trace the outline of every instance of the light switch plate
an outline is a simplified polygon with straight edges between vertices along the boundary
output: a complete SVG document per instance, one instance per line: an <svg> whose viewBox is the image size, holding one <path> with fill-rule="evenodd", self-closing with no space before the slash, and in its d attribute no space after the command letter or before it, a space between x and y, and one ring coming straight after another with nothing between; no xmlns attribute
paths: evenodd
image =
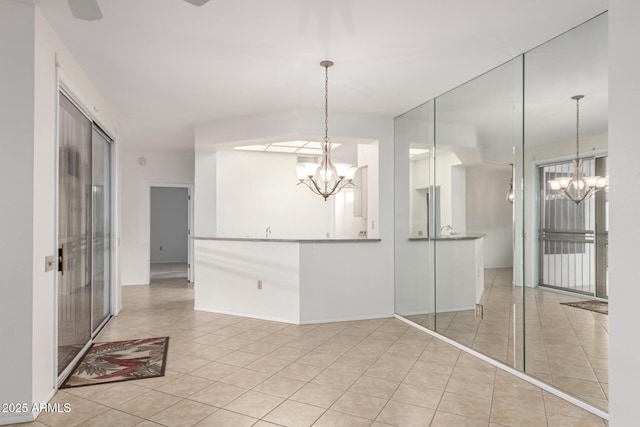
<svg viewBox="0 0 640 427"><path fill-rule="evenodd" d="M53 270L54 268L54 256L52 255L45 257L45 272L48 272Z"/></svg>

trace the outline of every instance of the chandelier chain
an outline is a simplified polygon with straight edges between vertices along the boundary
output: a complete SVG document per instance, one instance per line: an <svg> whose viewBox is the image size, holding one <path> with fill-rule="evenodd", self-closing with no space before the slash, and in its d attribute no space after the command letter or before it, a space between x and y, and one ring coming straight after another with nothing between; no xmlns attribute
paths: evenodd
<svg viewBox="0 0 640 427"><path fill-rule="evenodd" d="M328 66L325 66L325 135L324 140L325 144L328 143Z"/></svg>
<svg viewBox="0 0 640 427"><path fill-rule="evenodd" d="M580 98L577 98L576 101L576 160L579 161L579 125L580 115L579 106L579 102Z"/></svg>

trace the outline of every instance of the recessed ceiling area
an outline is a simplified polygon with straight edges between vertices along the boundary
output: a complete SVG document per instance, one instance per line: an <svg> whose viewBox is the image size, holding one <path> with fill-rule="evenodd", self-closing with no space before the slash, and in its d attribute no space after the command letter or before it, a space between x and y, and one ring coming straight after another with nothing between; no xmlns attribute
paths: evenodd
<svg viewBox="0 0 640 427"><path fill-rule="evenodd" d="M379 0L212 0L200 7L179 0L98 0L104 18L96 21L85 21L74 18L66 0L27 0L34 2L93 83L120 117L119 141L124 149L149 150L193 150L195 126L216 120L302 109L321 109L324 105L324 70L318 63L328 58L336 63L330 71L329 94L329 112L337 111L394 117L540 44L606 10L607 0L476 1L402 0L394 2Z"/></svg>
<svg viewBox="0 0 640 427"><path fill-rule="evenodd" d="M303 154L308 155L322 155L322 146L320 142L312 141L286 141L284 142L277 142L261 144L247 145L236 146L234 149L238 150L277 153ZM331 147L335 149L341 145L337 143L332 143Z"/></svg>

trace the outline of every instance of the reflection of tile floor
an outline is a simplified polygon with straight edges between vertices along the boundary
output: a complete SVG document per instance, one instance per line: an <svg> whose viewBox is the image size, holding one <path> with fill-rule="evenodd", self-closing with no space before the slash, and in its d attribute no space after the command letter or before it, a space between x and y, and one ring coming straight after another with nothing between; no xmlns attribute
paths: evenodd
<svg viewBox="0 0 640 427"><path fill-rule="evenodd" d="M590 311L561 305L560 302L577 301L584 297L561 294L540 288L534 289L527 288L525 298L526 372L603 410L608 411L608 316ZM522 301L521 288L516 288L519 294L515 299L515 317L512 299L512 269L486 269L485 274L485 291L480 303L484 305L484 319L476 318L474 311L451 312L437 315L437 331L465 345L502 362L521 369L523 352L521 340L514 341L514 317L516 321L517 336L521 336L522 326ZM433 316L410 316L411 320L433 328Z"/></svg>
<svg viewBox="0 0 640 427"><path fill-rule="evenodd" d="M127 425L206 426L313 426L317 427L354 426L471 426L560 425L605 426L603 420L556 397L395 319L383 319L300 326L201 312L193 310L193 289L177 281L162 281L150 286L123 287L123 312L100 333L99 341L170 335L167 373L165 377L60 390L52 401L71 404L71 413L42 414L34 425L66 426Z"/></svg>
<svg viewBox="0 0 640 427"><path fill-rule="evenodd" d="M176 279L182 278L186 279L188 276L188 268L186 262L182 263L179 262L175 263L150 263L150 279L153 280Z"/></svg>

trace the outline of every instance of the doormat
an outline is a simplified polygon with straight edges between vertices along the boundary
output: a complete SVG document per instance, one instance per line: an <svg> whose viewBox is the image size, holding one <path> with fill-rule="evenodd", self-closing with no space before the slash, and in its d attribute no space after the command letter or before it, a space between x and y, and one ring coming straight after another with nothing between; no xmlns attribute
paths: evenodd
<svg viewBox="0 0 640 427"><path fill-rule="evenodd" d="M568 302L564 303L560 303L560 304L588 310L596 312L603 314L608 315L608 302L606 302L595 300L587 300L589 301Z"/></svg>
<svg viewBox="0 0 640 427"><path fill-rule="evenodd" d="M124 381L164 376L165 370L169 337L152 338L102 343L94 343L89 349L60 388L67 388Z"/></svg>

